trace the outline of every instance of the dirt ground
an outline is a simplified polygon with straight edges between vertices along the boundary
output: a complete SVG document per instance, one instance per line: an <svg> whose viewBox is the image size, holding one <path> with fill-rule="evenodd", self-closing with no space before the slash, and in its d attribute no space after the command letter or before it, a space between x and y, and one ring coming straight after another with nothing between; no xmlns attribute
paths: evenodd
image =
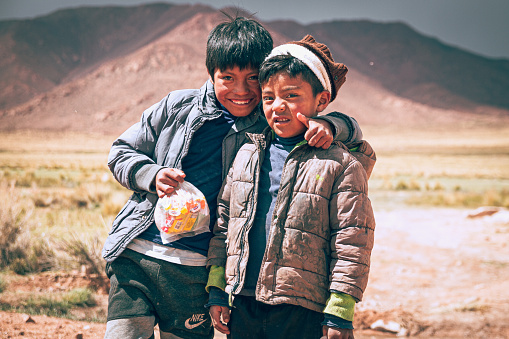
<svg viewBox="0 0 509 339"><path fill-rule="evenodd" d="M414 209L376 211L377 226L370 279L363 302L357 305L355 322L356 338L396 338L396 333L387 331L369 329L378 320L383 320L387 325L391 320L401 336L428 338L509 338L509 244L509 218L506 211L470 219L467 214L473 211L450 209ZM30 316L0 311L0 338L102 338L106 324L81 322L43 316ZM32 289L53 291L97 284L97 278L81 274L49 273L17 280L8 288L26 291ZM104 290L98 296L99 308L105 309L107 296Z"/></svg>

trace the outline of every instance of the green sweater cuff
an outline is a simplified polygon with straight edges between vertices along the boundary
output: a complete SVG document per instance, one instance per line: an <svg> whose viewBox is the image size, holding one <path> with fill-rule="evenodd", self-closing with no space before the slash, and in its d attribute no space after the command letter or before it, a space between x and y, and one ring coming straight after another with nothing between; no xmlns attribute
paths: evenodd
<svg viewBox="0 0 509 339"><path fill-rule="evenodd" d="M327 301L326 306L323 312L336 316L349 321L353 321L354 316L355 304L355 299L350 295L342 293L331 292L330 298Z"/></svg>
<svg viewBox="0 0 509 339"><path fill-rule="evenodd" d="M210 291L210 287L216 287L224 291L226 286L225 273L225 268L220 266L212 265L210 268L207 284L205 288L208 293Z"/></svg>

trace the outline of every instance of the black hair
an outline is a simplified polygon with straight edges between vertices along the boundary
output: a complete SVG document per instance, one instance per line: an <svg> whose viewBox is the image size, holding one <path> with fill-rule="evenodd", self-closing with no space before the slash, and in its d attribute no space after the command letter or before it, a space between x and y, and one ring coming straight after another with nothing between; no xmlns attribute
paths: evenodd
<svg viewBox="0 0 509 339"><path fill-rule="evenodd" d="M216 69L223 71L231 67L237 66L241 69L248 67L252 67L258 69L263 61L273 48L273 41L271 35L261 24L254 20L243 17L239 17L233 18L229 16L230 21L219 24L211 31L208 37L206 53L206 66L209 74L212 78Z"/></svg>
<svg viewBox="0 0 509 339"><path fill-rule="evenodd" d="M266 84L273 75L283 72L286 72L291 78L295 78L296 76L300 75L302 79L311 85L314 97L325 90L318 78L304 62L288 53L289 54L277 55L272 57L264 61L260 67L259 78L260 86Z"/></svg>

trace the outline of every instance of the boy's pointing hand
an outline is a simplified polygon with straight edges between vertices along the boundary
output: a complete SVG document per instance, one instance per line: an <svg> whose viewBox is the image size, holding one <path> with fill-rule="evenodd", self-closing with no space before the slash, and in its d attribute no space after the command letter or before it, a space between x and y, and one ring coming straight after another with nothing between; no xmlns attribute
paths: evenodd
<svg viewBox="0 0 509 339"><path fill-rule="evenodd" d="M178 184L183 182L185 177L185 173L179 169L171 168L164 168L159 170L156 176L155 181L155 186L157 194L159 198L163 198L166 194L168 196L173 193Z"/></svg>
<svg viewBox="0 0 509 339"><path fill-rule="evenodd" d="M311 119L307 117L301 113L297 113L296 116L298 120L302 123L308 128L304 136L310 146L319 148L328 149L332 143L333 137L332 130L329 123L323 120Z"/></svg>

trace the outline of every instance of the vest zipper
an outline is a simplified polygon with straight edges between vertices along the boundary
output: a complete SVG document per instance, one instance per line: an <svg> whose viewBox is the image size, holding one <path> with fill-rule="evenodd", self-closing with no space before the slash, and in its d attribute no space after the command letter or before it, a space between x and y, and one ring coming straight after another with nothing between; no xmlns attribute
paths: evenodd
<svg viewBox="0 0 509 339"><path fill-rule="evenodd" d="M244 238L246 234L248 226L252 221L255 215L253 211L255 191L259 190L257 182L258 175L261 165L261 147L257 145L258 161L257 167L254 172L253 179L253 190L249 197L248 213L249 217L243 226L241 235L240 252L239 257L237 263L237 273L236 280L233 285L231 294L235 294L236 290L240 284L240 265L244 252Z"/></svg>

